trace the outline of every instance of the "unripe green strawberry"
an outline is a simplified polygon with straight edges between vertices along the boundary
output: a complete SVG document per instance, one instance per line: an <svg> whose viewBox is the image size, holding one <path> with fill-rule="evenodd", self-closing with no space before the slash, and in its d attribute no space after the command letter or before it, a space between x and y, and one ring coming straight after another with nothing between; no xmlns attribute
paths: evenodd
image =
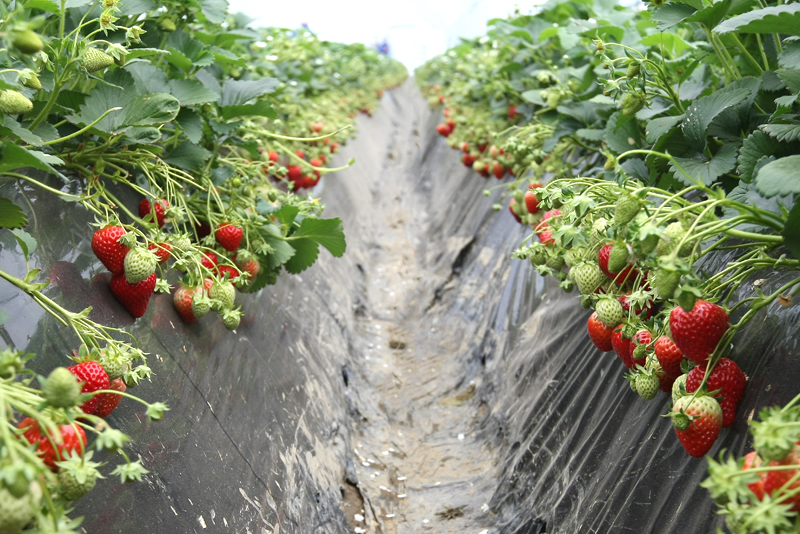
<svg viewBox="0 0 800 534"><path fill-rule="evenodd" d="M621 304L617 299L611 298L602 298L597 303L595 307L598 319L606 325L610 327L614 327L620 324L624 317L624 310Z"/></svg>
<svg viewBox="0 0 800 534"><path fill-rule="evenodd" d="M17 115L21 113L27 113L33 109L33 103L20 92L11 90L5 90L0 93L0 113L10 115Z"/></svg>
<svg viewBox="0 0 800 534"><path fill-rule="evenodd" d="M592 293L607 279L597 263L587 262L582 264L577 265L570 270L570 275L572 279L576 284L580 293L587 295Z"/></svg>
<svg viewBox="0 0 800 534"><path fill-rule="evenodd" d="M127 369L131 359L130 357L119 352L106 349L107 350L102 351L99 361L100 364L103 368L111 381L121 377Z"/></svg>
<svg viewBox="0 0 800 534"><path fill-rule="evenodd" d="M547 98L547 106L554 109L558 106L561 100L561 93L557 91L550 91Z"/></svg>
<svg viewBox="0 0 800 534"><path fill-rule="evenodd" d="M633 115L643 108L646 101L646 96L642 93L627 93L623 98L621 103L622 109L622 113L625 115Z"/></svg>
<svg viewBox="0 0 800 534"><path fill-rule="evenodd" d="M58 367L51 372L46 381L43 387L43 391L44 397L51 406L59 408L64 408L76 406L78 397L81 392L81 386L74 375L67 369L63 367Z"/></svg>
<svg viewBox="0 0 800 534"><path fill-rule="evenodd" d="M619 198L615 206L614 220L617 225L626 225L635 218L641 209L641 203L638 198L637 198L624 192Z"/></svg>
<svg viewBox="0 0 800 534"><path fill-rule="evenodd" d="M653 285L660 297L664 299L671 299L673 296L680 282L681 274L676 271L670 271L662 268L657 270L653 279Z"/></svg>
<svg viewBox="0 0 800 534"><path fill-rule="evenodd" d="M88 48L84 50L81 58L81 62L84 68L90 73L96 72L105 69L114 64L114 59L112 56L94 48Z"/></svg>
<svg viewBox="0 0 800 534"><path fill-rule="evenodd" d="M626 78L633 78L639 75L640 71L640 65L638 61L632 60L629 64L626 73Z"/></svg>
<svg viewBox="0 0 800 534"><path fill-rule="evenodd" d="M13 46L25 54L34 54L43 50L44 48L44 44L40 36L35 32L29 29L25 29L14 33L12 41Z"/></svg>
<svg viewBox="0 0 800 534"><path fill-rule="evenodd" d="M606 161L604 165L604 170L608 171L612 171L616 168L617 162L617 161L616 157L612 156L608 156Z"/></svg>
<svg viewBox="0 0 800 534"><path fill-rule="evenodd" d="M188 237L184 236L179 236L181 237L176 237L171 240L172 246L174 249L182 253L185 253L189 251L191 247L191 241Z"/></svg>
<svg viewBox="0 0 800 534"><path fill-rule="evenodd" d="M125 257L124 262L124 269L126 281L130 284L135 284L144 280L154 273L158 262L157 256L150 250L143 248L136 248L131 250Z"/></svg>
<svg viewBox="0 0 800 534"><path fill-rule="evenodd" d="M88 452L83 459L77 453L73 453L69 459L55 463L58 467L59 494L65 499L69 501L74 501L79 499L88 493L95 487L97 479L100 474L97 468L100 464L91 461L92 452Z"/></svg>
<svg viewBox="0 0 800 534"><path fill-rule="evenodd" d="M165 18L159 22L159 28L164 32L168 33L175 32L177 28L173 20Z"/></svg>
<svg viewBox="0 0 800 534"><path fill-rule="evenodd" d="M20 497L16 497L9 492L5 487L0 486L0 531L4 534L17 534L33 520L39 507L41 496L41 487L36 483L30 483L29 490Z"/></svg>
<svg viewBox="0 0 800 534"><path fill-rule="evenodd" d="M546 261L545 265L551 269L558 272L564 269L565 264L564 257L558 254L553 254Z"/></svg>
<svg viewBox="0 0 800 534"><path fill-rule="evenodd" d="M37 74L33 70L29 69L25 69L20 72L18 77L18 81L26 87L31 89L38 90L42 88L41 82Z"/></svg>
<svg viewBox="0 0 800 534"><path fill-rule="evenodd" d="M210 311L211 307L211 302L209 298L204 294L194 294L192 298L192 302L191 306L192 312L197 320L204 316Z"/></svg>
<svg viewBox="0 0 800 534"><path fill-rule="evenodd" d="M650 370L636 374L636 380L635 384L637 393L645 400L650 400L656 397L659 390L659 380L654 371Z"/></svg>
<svg viewBox="0 0 800 534"><path fill-rule="evenodd" d="M609 253L608 266L609 271L613 273L618 273L624 269L628 264L629 253L626 244L622 242L615 242Z"/></svg>
<svg viewBox="0 0 800 534"><path fill-rule="evenodd" d="M657 247L657 253L662 256L671 254L680 243L686 234L686 230L680 222L673 222L666 227L664 231L664 239L660 241ZM683 244L678 252L678 256L686 256L692 251L693 245L690 240Z"/></svg>
<svg viewBox="0 0 800 534"><path fill-rule="evenodd" d="M239 326L241 317L241 312L238 310L226 310L222 316L222 321L224 326L229 330L235 330Z"/></svg>
<svg viewBox="0 0 800 534"><path fill-rule="evenodd" d="M567 251L564 256L565 263L567 267L572 267L578 264L582 259L586 252L586 248L580 247L578 248L572 248Z"/></svg>
<svg viewBox="0 0 800 534"><path fill-rule="evenodd" d="M539 250L531 254L530 259L532 265L537 266L544 265L547 261L547 253L543 250Z"/></svg>
<svg viewBox="0 0 800 534"><path fill-rule="evenodd" d="M232 309L235 298L235 288L230 282L224 281L226 282L214 282L208 291L209 297L217 302L211 307L216 311Z"/></svg>
<svg viewBox="0 0 800 534"><path fill-rule="evenodd" d="M656 247L659 242L659 238L656 234L651 234L639 242L639 249L642 253L646 255L653 251Z"/></svg>
<svg viewBox="0 0 800 534"><path fill-rule="evenodd" d="M672 397L673 403L677 401L680 397L687 395L686 386L687 374L679 375L673 384L672 389Z"/></svg>

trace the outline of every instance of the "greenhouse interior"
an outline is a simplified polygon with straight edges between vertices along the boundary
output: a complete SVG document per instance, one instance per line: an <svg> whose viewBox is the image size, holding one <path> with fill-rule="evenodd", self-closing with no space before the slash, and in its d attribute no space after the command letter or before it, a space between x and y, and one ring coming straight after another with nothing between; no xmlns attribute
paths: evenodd
<svg viewBox="0 0 800 534"><path fill-rule="evenodd" d="M674 534L799 534L800 516L800 0L512 0L282 3L235 0L0 0L0 534Z"/></svg>

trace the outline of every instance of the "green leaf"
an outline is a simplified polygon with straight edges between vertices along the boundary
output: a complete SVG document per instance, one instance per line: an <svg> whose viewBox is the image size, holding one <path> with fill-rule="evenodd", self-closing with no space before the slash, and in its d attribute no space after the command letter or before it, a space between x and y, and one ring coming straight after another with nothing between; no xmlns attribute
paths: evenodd
<svg viewBox="0 0 800 534"><path fill-rule="evenodd" d="M299 212L299 208L288 204L284 204L280 209L272 213L283 225L291 225L295 219Z"/></svg>
<svg viewBox="0 0 800 534"><path fill-rule="evenodd" d="M798 199L790 212L781 234L784 239L784 244L789 250L792 256L796 259L800 259L800 199Z"/></svg>
<svg viewBox="0 0 800 534"><path fill-rule="evenodd" d="M522 99L530 103L541 106L545 106L546 104L542 98L540 90L536 89L537 90L530 90L524 91L521 95Z"/></svg>
<svg viewBox="0 0 800 534"><path fill-rule="evenodd" d="M228 8L228 0L200 0L199 3L203 14L210 23L219 24L225 22Z"/></svg>
<svg viewBox="0 0 800 534"><path fill-rule="evenodd" d="M576 130L575 134L579 137L586 140L593 141L602 141L605 134L605 129L589 129L583 128Z"/></svg>
<svg viewBox="0 0 800 534"><path fill-rule="evenodd" d="M783 155L787 150L787 145L779 143L777 140L771 138L765 133L759 130L756 130L744 140L743 144L740 150L738 161L738 171L742 181L749 182L753 179L755 167L760 159L765 156L776 155Z"/></svg>
<svg viewBox="0 0 800 534"><path fill-rule="evenodd" d="M186 136L192 143L197 144L201 141L203 132L202 124L202 120L199 114L188 108L181 108L181 110L176 118L176 121Z"/></svg>
<svg viewBox="0 0 800 534"><path fill-rule="evenodd" d="M311 239L306 238L302 239L293 240L291 244L295 251L295 254L284 265L287 271L293 274L298 274L302 272L312 265L317 259L319 252L319 248L318 243Z"/></svg>
<svg viewBox="0 0 800 534"><path fill-rule="evenodd" d="M163 161L185 170L189 170L199 166L212 154L209 151L201 147L194 145L188 141L184 141L173 150L162 157Z"/></svg>
<svg viewBox="0 0 800 534"><path fill-rule="evenodd" d="M688 43L678 35L674 33L662 33L664 32L650 35L638 41L644 45L659 48L663 45L663 49L669 53L674 58L679 56L684 52L696 48L693 44Z"/></svg>
<svg viewBox="0 0 800 534"><path fill-rule="evenodd" d="M800 69L779 69L775 72L781 80L789 89L793 93L800 92Z"/></svg>
<svg viewBox="0 0 800 534"><path fill-rule="evenodd" d="M277 118L277 114L269 102L264 101L260 101L250 105L244 105L226 106L221 109L223 119L228 120L239 117L250 116L265 116L273 119Z"/></svg>
<svg viewBox="0 0 800 534"><path fill-rule="evenodd" d="M10 200L1 196L0 197L0 228L20 228L26 226L28 222L27 217L20 207L16 205Z"/></svg>
<svg viewBox="0 0 800 534"><path fill-rule="evenodd" d="M783 5L774 6L758 9L733 17L722 22L713 29L714 33L727 33L735 31L741 33L779 33L793 35L800 35L800 3L792 3Z"/></svg>
<svg viewBox="0 0 800 534"><path fill-rule="evenodd" d="M271 246L272 250L268 257L268 268L273 269L285 263L295 255L295 249L285 241L276 237L268 235L263 235L266 242Z"/></svg>
<svg viewBox="0 0 800 534"><path fill-rule="evenodd" d="M762 130L769 135L779 141L792 141L800 139L800 124L766 124L761 127Z"/></svg>
<svg viewBox="0 0 800 534"><path fill-rule="evenodd" d="M36 240L29 234L23 230L19 229L13 229L11 231L21 248L24 256L26 260L29 260L32 255L35 251L37 246Z"/></svg>
<svg viewBox="0 0 800 534"><path fill-rule="evenodd" d="M659 138L667 133L677 126L684 119L685 115L681 115L677 116L672 116L653 119L646 124L646 141L650 144L655 144Z"/></svg>
<svg viewBox="0 0 800 534"><path fill-rule="evenodd" d="M703 24L707 28L712 28L719 24L720 21L723 20L730 10L731 4L730 0L715 1L713 4L698 11L692 16L687 18L685 22L695 22Z"/></svg>
<svg viewBox="0 0 800 534"><path fill-rule="evenodd" d="M175 119L180 108L180 102L174 96L163 93L153 93L145 95L139 96L133 99L122 109L121 126L146 126L166 123Z"/></svg>
<svg viewBox="0 0 800 534"><path fill-rule="evenodd" d="M122 16L129 16L138 15L155 10L158 6L151 0L124 0L119 3L120 12Z"/></svg>
<svg viewBox="0 0 800 534"><path fill-rule="evenodd" d="M253 81L246 81L227 79L223 82L219 104L224 107L227 106L236 106L245 104L249 101L260 96L274 92L278 85L278 80L274 78L263 78Z"/></svg>
<svg viewBox="0 0 800 534"><path fill-rule="evenodd" d="M693 6L681 3L669 2L655 9L651 16L651 21L657 23L657 30L663 31L681 22L692 15L697 11Z"/></svg>
<svg viewBox="0 0 800 534"><path fill-rule="evenodd" d="M39 9L55 14L60 14L60 8L58 3L52 0L26 0L24 3L24 7L27 9Z"/></svg>
<svg viewBox="0 0 800 534"><path fill-rule="evenodd" d="M634 120L626 122L622 127L617 128L617 123L622 119L623 115L619 112L615 112L609 119L606 126L606 131L604 140L608 148L617 154L623 153L629 150L640 148L641 144L641 139L637 121Z"/></svg>
<svg viewBox="0 0 800 534"><path fill-rule="evenodd" d="M17 143L6 142L2 147L2 152L0 155L0 172L9 171L26 167L31 167L51 173L59 177L66 182L68 181L61 173L52 167L52 165L63 165L63 161L57 157L45 154L41 152L27 149L16 144Z"/></svg>
<svg viewBox="0 0 800 534"><path fill-rule="evenodd" d="M737 159L737 146L733 144L726 144L720 148L718 152L709 161L704 157L699 155L692 158L683 158L675 157L675 160L688 175L696 179L709 186L713 183L721 176L731 171L735 168ZM687 185L693 185L693 182L675 169L675 179L679 180Z"/></svg>
<svg viewBox="0 0 800 534"><path fill-rule="evenodd" d="M341 219L336 218L332 219L319 219L305 218L301 224L300 228L294 233L293 237L306 237L312 239L327 249L334 257L341 257L347 248Z"/></svg>
<svg viewBox="0 0 800 534"><path fill-rule="evenodd" d="M784 46L783 52L778 56L778 62L780 67L788 69L800 69L800 40L796 40L790 41Z"/></svg>
<svg viewBox="0 0 800 534"><path fill-rule="evenodd" d="M185 106L201 104L211 102L216 102L219 96L217 93L205 87L199 82L195 80L181 79L175 79L169 81L169 92L179 101L181 106Z"/></svg>
<svg viewBox="0 0 800 534"><path fill-rule="evenodd" d="M696 101L688 107L682 126L687 142L691 145L703 148L706 146L706 132L713 119L723 111L744 101L752 92L748 89L741 88L728 91L721 90Z"/></svg>
<svg viewBox="0 0 800 534"><path fill-rule="evenodd" d="M768 198L777 195L782 196L800 193L800 174L797 172L800 167L800 155L792 155L775 160L763 166L758 172L755 178L756 187L761 194Z"/></svg>
<svg viewBox="0 0 800 534"><path fill-rule="evenodd" d="M3 135L11 135L15 136L22 141L33 146L40 146L43 144L43 140L32 132L22 126L15 120L9 116L4 116L4 120L3 127L0 127L0 131L3 131Z"/></svg>

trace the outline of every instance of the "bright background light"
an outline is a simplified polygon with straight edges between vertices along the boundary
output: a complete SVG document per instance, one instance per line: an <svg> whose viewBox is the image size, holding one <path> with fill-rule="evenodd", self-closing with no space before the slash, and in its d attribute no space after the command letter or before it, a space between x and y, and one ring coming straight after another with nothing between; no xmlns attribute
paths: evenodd
<svg viewBox="0 0 800 534"><path fill-rule="evenodd" d="M393 57L403 62L411 70L425 61L459 42L459 37L470 38L485 34L488 19L508 16L517 4L527 13L535 2L523 2L511 0L396 0L388 2L376 0L317 0L270 2L255 0L229 0L231 13L242 12L257 19L253 25L296 28L305 22L320 39L343 42L360 42L370 45L387 40Z"/></svg>

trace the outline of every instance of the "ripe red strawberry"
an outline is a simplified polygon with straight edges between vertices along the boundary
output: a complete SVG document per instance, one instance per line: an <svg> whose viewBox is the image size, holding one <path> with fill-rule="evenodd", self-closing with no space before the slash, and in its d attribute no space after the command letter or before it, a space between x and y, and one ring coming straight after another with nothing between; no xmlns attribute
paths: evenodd
<svg viewBox="0 0 800 534"><path fill-rule="evenodd" d="M445 124L449 127L451 132L455 129L456 125L455 121L453 119L449 119L445 121Z"/></svg>
<svg viewBox="0 0 800 534"><path fill-rule="evenodd" d="M633 343L631 346L631 351L630 353L634 363L640 365L645 366L647 353L645 353L641 358L635 359L633 353L638 341L638 345L646 345L650 344L652 340L652 336L650 332L644 329L640 330L635 334Z"/></svg>
<svg viewBox="0 0 800 534"><path fill-rule="evenodd" d="M668 336L660 336L655 343L655 354L663 370L671 375L677 376L681 374L681 363L683 359L683 354L672 341Z"/></svg>
<svg viewBox="0 0 800 534"><path fill-rule="evenodd" d="M187 323L192 323L198 320L197 319L192 310L192 299L193 295L202 293L202 289L198 287L187 287L181 284L176 291L173 297L173 303L182 320Z"/></svg>
<svg viewBox="0 0 800 534"><path fill-rule="evenodd" d="M448 137L452 131L450 127L446 124L442 123L442 124L437 125L436 130L438 134L444 136L444 137Z"/></svg>
<svg viewBox="0 0 800 534"><path fill-rule="evenodd" d="M601 269L607 277L613 280L617 285L621 285L625 282L633 282L638 275L638 272L632 264L617 273L614 273L609 270L608 266L609 256L613 245L605 245L598 251L598 262Z"/></svg>
<svg viewBox="0 0 800 534"><path fill-rule="evenodd" d="M221 223L217 228L215 234L216 242L226 250L232 252L238 249L243 237L243 230L232 223Z"/></svg>
<svg viewBox="0 0 800 534"><path fill-rule="evenodd" d="M509 210L510 212L514 217L518 223L522 223L522 221L521 217L515 210L516 205L516 201L514 198L510 198L509 201Z"/></svg>
<svg viewBox="0 0 800 534"><path fill-rule="evenodd" d="M158 199L155 204L156 219L159 227L163 227L166 219L165 211L169 208L169 202L165 199ZM148 199L144 197L139 204L139 216L142 218L152 214L153 207Z"/></svg>
<svg viewBox="0 0 800 534"><path fill-rule="evenodd" d="M797 476L800 469L788 469L786 470L766 472L762 479L764 493L771 495L774 499L778 498L777 492L793 478L796 478L788 487L784 489L784 493L797 489L800 485L800 480ZM778 461L773 460L769 463L769 467L800 465L800 445L795 445L794 449L782 460ZM782 502L782 503L792 505L791 511L800 512L800 491Z"/></svg>
<svg viewBox="0 0 800 534"><path fill-rule="evenodd" d="M320 155L318 158L323 165L327 163L327 159L324 155Z"/></svg>
<svg viewBox="0 0 800 534"><path fill-rule="evenodd" d="M22 436L30 443L37 445L36 453L41 457L45 465L55 472L59 470L55 462L67 459L74 450L82 456L87 443L86 435L83 429L76 424L65 424L58 427L62 442L55 449L53 445L57 440L57 436L43 435L38 422L31 418L25 418L16 427L20 429L26 429Z"/></svg>
<svg viewBox="0 0 800 534"><path fill-rule="evenodd" d="M524 200L529 213L533 214L538 213L539 209L539 202L536 197L535 193L530 190L526 192L525 191Z"/></svg>
<svg viewBox="0 0 800 534"><path fill-rule="evenodd" d="M672 409L673 413L684 411L691 421L684 417L673 417L673 423L677 437L689 455L696 458L701 458L710 450L717 438L722 427L722 411L716 398L700 394L696 397L685 396L678 399Z"/></svg>
<svg viewBox="0 0 800 534"><path fill-rule="evenodd" d="M501 179L504 177L506 170L504 166L500 163L494 163L493 168L492 166L492 171L494 175L497 179Z"/></svg>
<svg viewBox="0 0 800 534"><path fill-rule="evenodd" d="M108 225L98 230L93 234L91 246L94 253L107 269L114 274L121 273L124 271L124 259L130 249L118 241L120 237L126 234L125 229L119 226Z"/></svg>
<svg viewBox="0 0 800 534"><path fill-rule="evenodd" d="M321 167L323 163L322 162L319 158L312 158L309 162L309 164L315 167Z"/></svg>
<svg viewBox="0 0 800 534"><path fill-rule="evenodd" d="M474 159L469 153L466 152L462 154L461 160L463 165L467 167L472 167L475 161L475 157Z"/></svg>
<svg viewBox="0 0 800 534"><path fill-rule="evenodd" d="M148 245L148 249L154 251L158 259L158 264L164 264L170 257L172 248L170 244L166 243L151 243Z"/></svg>
<svg viewBox="0 0 800 534"><path fill-rule="evenodd" d="M753 492L758 500L762 500L765 494L764 485L766 473L763 473L758 481L748 484L748 488ZM761 467L762 462L756 451L752 451L746 455L742 471L748 470L748 469Z"/></svg>
<svg viewBox="0 0 800 534"><path fill-rule="evenodd" d="M304 160L305 160L305 155L303 151L301 150L297 150L295 153L298 157Z"/></svg>
<svg viewBox="0 0 800 534"><path fill-rule="evenodd" d="M698 299L691 312L687 312L680 306L675 307L670 314L670 328L674 342L687 358L697 363L704 363L714 351L720 340L728 329L729 325L727 313L718 305Z"/></svg>
<svg viewBox="0 0 800 534"><path fill-rule="evenodd" d="M508 116L509 120L513 120L516 118L517 114L516 109L518 107L513 105L508 107Z"/></svg>
<svg viewBox="0 0 800 534"><path fill-rule="evenodd" d="M108 388L109 384L109 377L105 370L99 363L92 361L87 361L67 368L70 372L76 376L79 382L84 382L81 391L82 394L91 393L95 391ZM81 407L84 413L89 414L94 414L98 404L102 395L95 395L93 398L85 402Z"/></svg>
<svg viewBox="0 0 800 534"><path fill-rule="evenodd" d="M202 221L195 227L198 239L202 239L207 236L211 234L211 228L208 222Z"/></svg>
<svg viewBox="0 0 800 534"><path fill-rule="evenodd" d="M208 251L204 251L201 261L201 265L213 271L217 269L218 262L218 258L216 253Z"/></svg>
<svg viewBox="0 0 800 534"><path fill-rule="evenodd" d="M630 339L624 339L622 336L622 332L624 328L624 324L621 324L613 328L611 342L614 350L620 358L625 366L629 369L633 367L633 361L632 352L634 348L634 342Z"/></svg>
<svg viewBox="0 0 800 534"><path fill-rule="evenodd" d="M95 415L104 418L111 414L121 401L123 397L120 395L106 393L101 395L100 396L100 400ZM127 388L125 383L122 378L117 378L109 384L108 389L119 391L124 393Z"/></svg>
<svg viewBox="0 0 800 534"><path fill-rule="evenodd" d="M483 153L484 152L486 151L488 144L488 143L483 142L485 143L479 144L477 145L479 152Z"/></svg>
<svg viewBox="0 0 800 534"><path fill-rule="evenodd" d="M468 142L465 141L461 143L460 147L461 151L465 153L469 153L470 151L470 146Z"/></svg>
<svg viewBox="0 0 800 534"><path fill-rule="evenodd" d="M148 278L135 284L129 284L125 278L124 274L120 273L112 276L110 284L111 290L115 296L135 318L141 317L145 314L149 300L153 293L155 288L157 278L155 273L151 274Z"/></svg>
<svg viewBox="0 0 800 534"><path fill-rule="evenodd" d="M649 300L643 308L634 307L634 313L645 321L651 318L653 314L653 301ZM627 316L631 306L629 295L625 294L618 297L618 301L620 302L622 306L626 316Z"/></svg>
<svg viewBox="0 0 800 534"><path fill-rule="evenodd" d="M743 395L747 384L747 377L735 362L727 358L721 358L714 367L706 382L709 391L722 390L714 396L718 398L723 414L723 427L729 427L735 420L737 406ZM702 363L693 368L688 374L686 382L686 391L692 393L697 391L705 375L707 363Z"/></svg>
<svg viewBox="0 0 800 534"><path fill-rule="evenodd" d="M611 351L613 349L612 340L612 335L614 328L607 326L598 319L596 312L589 317L587 325L588 333L591 340L598 349L605 352Z"/></svg>
<svg viewBox="0 0 800 534"><path fill-rule="evenodd" d="M220 276L224 276L227 272L229 280L234 280L239 277L239 272L233 267L229 265L219 265L218 270Z"/></svg>
<svg viewBox="0 0 800 534"><path fill-rule="evenodd" d="M273 151L268 151L268 160L272 163L277 163L279 159L279 156L277 152Z"/></svg>
<svg viewBox="0 0 800 534"><path fill-rule="evenodd" d="M295 182L299 181L302 175L303 171L301 167L297 165L289 165L285 168L287 168L287 180L291 182Z"/></svg>
<svg viewBox="0 0 800 534"><path fill-rule="evenodd" d="M338 152L340 145L338 142L332 142L330 146L330 152L333 153Z"/></svg>

